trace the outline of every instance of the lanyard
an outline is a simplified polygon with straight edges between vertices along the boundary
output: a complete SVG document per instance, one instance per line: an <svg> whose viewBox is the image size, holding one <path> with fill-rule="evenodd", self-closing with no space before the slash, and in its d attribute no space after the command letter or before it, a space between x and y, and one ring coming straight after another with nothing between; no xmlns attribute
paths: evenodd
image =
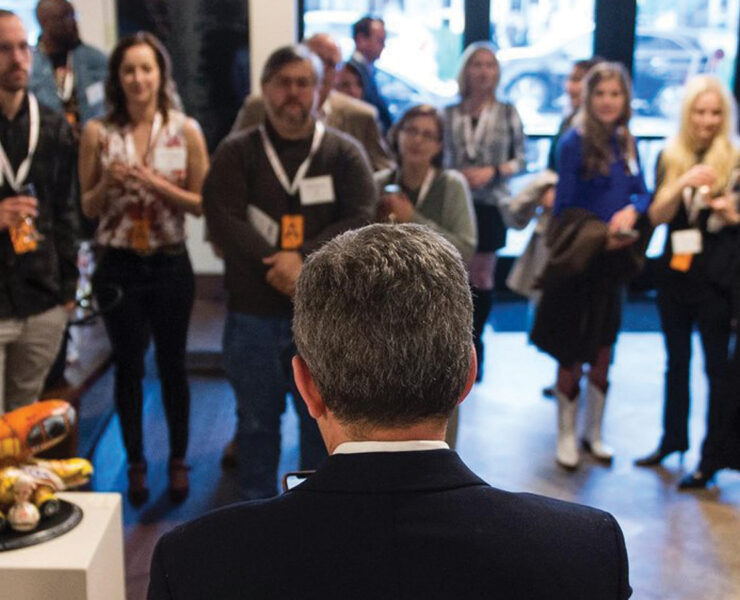
<svg viewBox="0 0 740 600"><path fill-rule="evenodd" d="M60 86L58 86L57 93L63 103L67 103L70 99L72 95L74 86L74 77L72 61L72 52L68 52L65 73Z"/></svg>
<svg viewBox="0 0 740 600"><path fill-rule="evenodd" d="M134 165L138 163L145 164L147 157L154 145L162 127L162 121L163 121L161 113L157 111L154 116L147 147L140 161L137 155L133 138L133 136L130 129L125 133L124 138L126 153L129 165Z"/></svg>
<svg viewBox="0 0 740 600"><path fill-rule="evenodd" d="M292 184L288 179L287 175L274 147L267 134L264 125L260 125L259 129L262 139L266 155L271 165L275 175L286 193L291 196L295 195L310 166L311 161L317 150L323 138L325 131L325 125L320 121L316 121L315 128L309 154L299 167L294 178Z"/></svg>
<svg viewBox="0 0 740 600"><path fill-rule="evenodd" d="M422 205L436 176L436 169L430 166L425 175L418 193L415 205L417 209ZM399 170L396 177L396 181L400 186L401 180L401 175Z"/></svg>
<svg viewBox="0 0 740 600"><path fill-rule="evenodd" d="M38 143L40 130L40 119L38 103L35 96L31 93L28 93L29 117L29 130L28 153L26 157L21 163L16 173L13 173L12 167L9 159L1 143L0 144L0 184L1 186L4 178L6 178L11 188L17 193L25 181L29 173L32 160Z"/></svg>
<svg viewBox="0 0 740 600"><path fill-rule="evenodd" d="M467 114L463 116L463 133L467 157L473 161L477 155L477 149L481 144L484 135L486 131L488 121L491 115L492 106L488 105L483 108L480 115L474 131L472 125L472 119L471 115Z"/></svg>

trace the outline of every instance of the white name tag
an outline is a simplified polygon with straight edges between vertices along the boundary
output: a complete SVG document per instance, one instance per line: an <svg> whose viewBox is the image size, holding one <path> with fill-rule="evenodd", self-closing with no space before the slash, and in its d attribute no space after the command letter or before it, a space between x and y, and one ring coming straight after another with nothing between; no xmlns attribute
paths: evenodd
<svg viewBox="0 0 740 600"><path fill-rule="evenodd" d="M697 229L688 229L684 230L674 231L671 235L671 244L673 254L698 254L702 252L702 241L701 232Z"/></svg>
<svg viewBox="0 0 740 600"><path fill-rule="evenodd" d="M279 226L277 222L256 206L250 204L247 208L247 217L249 221L255 228L258 232L271 246L276 247L277 245L279 233Z"/></svg>
<svg viewBox="0 0 740 600"><path fill-rule="evenodd" d="M87 102L90 105L95 105L103 102L105 97L104 85L102 81L94 83L87 87L85 91Z"/></svg>
<svg viewBox="0 0 740 600"><path fill-rule="evenodd" d="M328 203L335 201L332 179L330 175L321 176L303 179L299 185L300 200L302 205L310 205Z"/></svg>
<svg viewBox="0 0 740 600"><path fill-rule="evenodd" d="M154 167L156 171L163 172L184 171L186 168L187 152L185 147L157 147L154 152Z"/></svg>

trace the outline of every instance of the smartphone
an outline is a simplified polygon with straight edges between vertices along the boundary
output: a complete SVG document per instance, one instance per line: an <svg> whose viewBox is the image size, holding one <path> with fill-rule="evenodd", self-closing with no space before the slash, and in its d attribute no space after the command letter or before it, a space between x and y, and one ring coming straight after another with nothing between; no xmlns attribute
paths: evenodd
<svg viewBox="0 0 740 600"><path fill-rule="evenodd" d="M309 476L316 471L309 470L305 471L287 472L282 479L282 489L284 493L291 490L305 481Z"/></svg>

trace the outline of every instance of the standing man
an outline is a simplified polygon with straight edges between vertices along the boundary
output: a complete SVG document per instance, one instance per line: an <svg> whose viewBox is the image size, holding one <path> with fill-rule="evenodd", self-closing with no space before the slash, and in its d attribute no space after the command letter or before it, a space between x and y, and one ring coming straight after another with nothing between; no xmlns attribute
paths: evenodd
<svg viewBox="0 0 740 600"><path fill-rule="evenodd" d="M392 118L385 100L379 92L375 78L374 63L381 55L385 46L386 34L383 19L366 16L353 24L353 36L356 48L349 63L355 67L361 76L363 88L363 100L377 107L379 118L385 134L392 124Z"/></svg>
<svg viewBox="0 0 740 600"><path fill-rule="evenodd" d="M466 269L455 247L424 225L374 225L340 235L309 257L297 284L293 329L299 354L293 360L294 377L331 455L316 472L280 498L232 505L170 531L158 542L152 561L148 600L182 600L209 598L416 599L626 599L631 594L623 533L614 517L606 512L528 493L512 493L491 487L471 471L444 441L449 415L471 390L477 370L472 341L472 302Z"/></svg>
<svg viewBox="0 0 740 600"><path fill-rule="evenodd" d="M38 45L34 52L30 88L42 104L64 113L78 140L83 125L90 119L102 117L105 111L105 93L104 84L107 74L107 56L93 47L83 43L80 39L73 6L66 0L39 0L35 12L41 29Z"/></svg>
<svg viewBox="0 0 740 600"><path fill-rule="evenodd" d="M294 349L291 331L292 294L305 257L337 234L370 221L375 213L376 193L368 163L358 143L313 118L322 66L306 46L297 45L279 48L268 58L260 79L267 119L261 126L228 137L218 148L203 189L204 211L212 240L223 252L229 312L224 331L225 368L236 395L238 410L237 437L240 491L245 500L275 496L280 447L280 417L285 408L285 393L291 390L300 422L301 468L314 468L326 454L316 427L294 387L289 365Z"/></svg>
<svg viewBox="0 0 740 600"><path fill-rule="evenodd" d="M75 154L71 131L63 117L43 105L27 90L31 60L26 31L20 19L10 11L0 9L0 265L0 413L31 403L39 397L46 375L58 352L67 319L67 313L74 305L77 276L75 243L77 230L74 204L72 198L72 181L75 171Z"/></svg>
<svg viewBox="0 0 740 600"><path fill-rule="evenodd" d="M355 138L367 152L373 171L385 170L394 167L388 146L384 142L377 123L377 110L370 104L350 97L333 89L336 77L336 68L341 58L339 47L328 34L320 33L303 42L321 60L323 67L323 75L318 93L318 117L327 124ZM260 95L251 95L246 97L232 128L232 133L262 123L265 117L264 101Z"/></svg>

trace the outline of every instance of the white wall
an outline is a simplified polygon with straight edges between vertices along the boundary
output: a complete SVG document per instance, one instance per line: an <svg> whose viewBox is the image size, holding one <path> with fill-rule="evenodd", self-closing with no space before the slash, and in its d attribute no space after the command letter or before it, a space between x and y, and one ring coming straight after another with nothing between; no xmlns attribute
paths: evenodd
<svg viewBox="0 0 740 600"><path fill-rule="evenodd" d="M116 42L117 21L116 16L116 0L70 0L76 11L80 36L83 41L98 48L107 53L112 50Z"/></svg>

